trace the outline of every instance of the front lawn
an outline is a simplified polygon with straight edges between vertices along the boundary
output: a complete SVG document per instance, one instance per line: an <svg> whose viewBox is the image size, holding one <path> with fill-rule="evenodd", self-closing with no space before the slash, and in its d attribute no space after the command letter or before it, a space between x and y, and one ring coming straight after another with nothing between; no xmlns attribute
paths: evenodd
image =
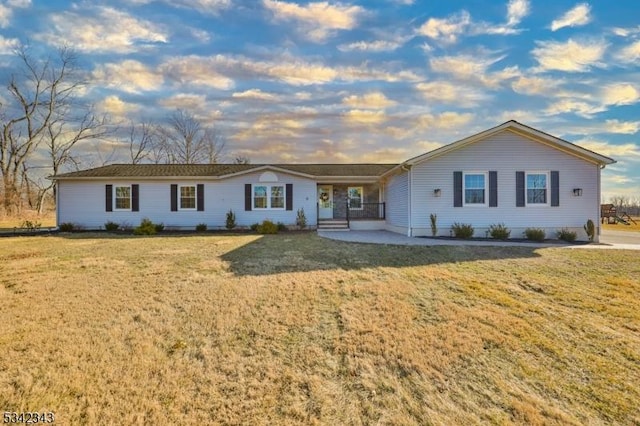
<svg viewBox="0 0 640 426"><path fill-rule="evenodd" d="M0 238L0 299L2 306L0 328L0 409L7 411L53 411L59 424L367 424L629 424L640 423L640 260L638 252L552 248L406 247L353 244L321 239L313 233L270 235L186 235L142 237L89 234Z"/></svg>

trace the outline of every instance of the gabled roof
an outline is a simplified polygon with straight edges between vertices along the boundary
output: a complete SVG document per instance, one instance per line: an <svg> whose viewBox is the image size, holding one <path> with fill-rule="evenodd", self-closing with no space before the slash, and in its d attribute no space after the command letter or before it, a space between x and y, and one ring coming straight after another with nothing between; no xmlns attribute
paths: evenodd
<svg viewBox="0 0 640 426"><path fill-rule="evenodd" d="M312 178L350 178L354 177L365 178L377 178L398 164L276 164L272 165L264 164L139 164L135 165L127 164L114 164L86 170L61 174L51 177L55 180L105 178L216 178L220 179L262 170L274 170Z"/></svg>
<svg viewBox="0 0 640 426"><path fill-rule="evenodd" d="M234 173L250 168L250 165L200 164L139 164L135 165L129 164L114 164L105 166L73 172L65 173L54 176L55 179L78 178L93 178L122 177L194 177L219 176L228 173Z"/></svg>
<svg viewBox="0 0 640 426"><path fill-rule="evenodd" d="M80 171L61 174L51 177L55 180L77 179L132 178L146 179L163 178L177 178L181 179L196 178L222 179L262 170L272 170L319 180L335 180L357 179L368 181L387 175L401 168L405 168L438 157L489 137L503 131L510 131L542 144L549 146L602 167L615 163L615 160L566 141L515 121L511 120L500 125L410 159L401 164L140 164L136 165L126 164L116 164Z"/></svg>
<svg viewBox="0 0 640 426"><path fill-rule="evenodd" d="M502 124L484 131L410 159L406 161L398 167L415 165L458 149L487 138L497 133L507 130L521 135L527 138L552 147L559 150L587 161L603 166L617 162L612 159L557 137L548 134L518 122L513 119Z"/></svg>

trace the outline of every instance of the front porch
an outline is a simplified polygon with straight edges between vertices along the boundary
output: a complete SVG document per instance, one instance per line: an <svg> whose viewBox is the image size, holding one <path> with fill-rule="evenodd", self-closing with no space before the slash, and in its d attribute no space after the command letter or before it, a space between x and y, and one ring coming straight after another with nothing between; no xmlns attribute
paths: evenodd
<svg viewBox="0 0 640 426"><path fill-rule="evenodd" d="M317 230L347 230L351 229L364 230L375 230L384 229L386 213L386 204L382 200L382 194L378 183L335 183L331 184L321 184L317 185L318 190L317 207Z"/></svg>

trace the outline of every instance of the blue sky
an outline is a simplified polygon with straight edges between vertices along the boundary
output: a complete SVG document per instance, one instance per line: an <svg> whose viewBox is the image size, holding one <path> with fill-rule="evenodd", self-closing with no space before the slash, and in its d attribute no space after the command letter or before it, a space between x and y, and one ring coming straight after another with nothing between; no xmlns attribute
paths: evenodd
<svg viewBox="0 0 640 426"><path fill-rule="evenodd" d="M391 0L325 2L260 0L127 0L99 1L5 0L0 2L0 52L6 72L10 68L11 52L19 43L27 43L35 54L45 54L63 43L77 50L90 85L83 95L100 111L121 122L162 119L177 108L188 109L205 122L215 125L227 140L227 157L248 156L253 163L274 162L398 162L512 119L612 157L619 161L603 171L603 196L621 194L640 198L640 2L633 0L581 2L558 0L484 0L450 1ZM101 143L99 149L106 153L123 143L115 139Z"/></svg>

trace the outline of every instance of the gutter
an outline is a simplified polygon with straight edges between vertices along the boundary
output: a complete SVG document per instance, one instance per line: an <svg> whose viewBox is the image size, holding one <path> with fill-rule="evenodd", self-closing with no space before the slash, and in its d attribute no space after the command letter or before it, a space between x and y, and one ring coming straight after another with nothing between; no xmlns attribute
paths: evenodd
<svg viewBox="0 0 640 426"><path fill-rule="evenodd" d="M167 176L163 175L151 176L50 176L46 178L55 181L69 180L86 181L121 180L192 180L220 181L234 177L239 176L239 174L235 175L209 176ZM358 182L367 183L373 183L377 182L382 178L379 176L322 176L304 175L296 173L291 173L287 171L283 171L280 173L291 174L309 179L318 183L328 182L329 183L354 183Z"/></svg>

